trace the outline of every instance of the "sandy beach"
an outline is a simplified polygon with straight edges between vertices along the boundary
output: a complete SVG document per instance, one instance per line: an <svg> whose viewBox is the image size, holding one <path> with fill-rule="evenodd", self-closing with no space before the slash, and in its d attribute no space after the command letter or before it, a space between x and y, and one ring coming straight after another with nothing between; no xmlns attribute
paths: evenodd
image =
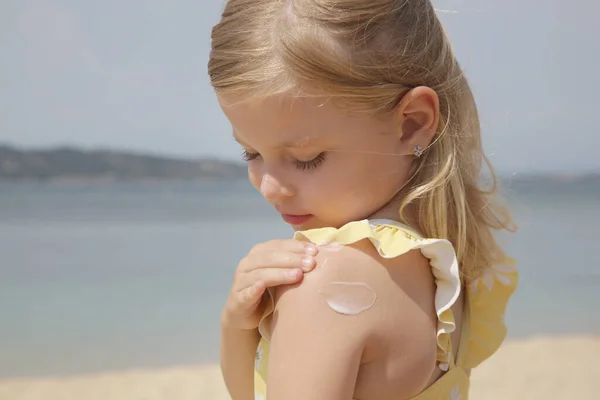
<svg viewBox="0 0 600 400"><path fill-rule="evenodd" d="M497 354L473 373L471 399L499 400L516 399L590 400L600 398L597 387L600 376L600 337L578 336L574 337L544 337L506 342ZM217 366L192 366L150 371L144 370L127 371L68 377L0 380L0 400L193 400L224 400L229 399Z"/></svg>

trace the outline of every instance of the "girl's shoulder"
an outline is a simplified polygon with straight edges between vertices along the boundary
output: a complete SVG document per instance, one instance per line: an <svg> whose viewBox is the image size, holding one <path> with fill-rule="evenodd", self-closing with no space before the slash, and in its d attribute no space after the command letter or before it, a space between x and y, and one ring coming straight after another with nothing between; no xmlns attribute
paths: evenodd
<svg viewBox="0 0 600 400"><path fill-rule="evenodd" d="M293 366L270 371L270 376L281 373L281 380L270 378L269 390L280 391L272 385L292 385L282 377L289 374L311 382L320 381L319 376L324 369L333 372L326 381L333 387L354 387L353 382L336 381L336 377L352 377L358 369L380 368L383 363L394 364L391 374L372 374L375 378L366 380L356 388L357 392L371 393L379 387L390 389L391 384L398 397L407 397L422 390L434 371L439 348L438 317L436 310L436 287L432 281L429 260L402 241L389 249L386 237L361 228L369 223L359 221L334 230L322 229L298 232L295 239L310 241L319 245L316 269L304 275L303 281L295 285L279 287L271 291L272 305L261 326L263 335L270 343L270 365L285 365L285 360L295 359ZM290 393L301 388L285 387L280 393ZM329 388L322 392L332 393Z"/></svg>
<svg viewBox="0 0 600 400"><path fill-rule="evenodd" d="M323 228L296 232L295 236L297 240L309 241L317 244L342 248L359 246L360 250L381 267L382 275L387 277L387 284L394 286L398 290L403 290L410 300L425 310L434 309L435 325L435 336L437 344L438 361L443 364L447 359L451 335L456 329L451 308L459 299L461 292L461 282L458 262L454 248L448 240L423 237L411 227L392 220L377 219L371 220L366 219L349 223L339 228ZM371 264L368 272L372 274L376 268Z"/></svg>
<svg viewBox="0 0 600 400"><path fill-rule="evenodd" d="M451 362L457 361L466 369L474 368L497 351L504 340L507 332L504 317L509 301L517 287L519 277L515 260L511 259L496 263L483 270L478 278L466 283L462 281L454 247L450 241L438 238L426 238L410 227L393 220L376 219L370 220L353 221L337 229L325 228L296 232L295 239L337 247L355 247L359 242L363 253L380 260L379 265L392 272L388 284L395 285L400 289L407 281L411 284L403 289L416 293L411 300L422 306L427 306L427 299L419 296L421 292L433 299L433 305L437 319L436 333L438 360L441 369L446 370ZM460 359L451 360L451 334L459 328L461 331L461 350L458 355ZM452 309L463 293L465 300L463 322L461 327L456 326ZM419 282L427 281L419 273L428 269L433 277L434 285L432 293L422 288L417 290ZM370 271L377 270L372 264ZM418 264L422 268L415 268Z"/></svg>
<svg viewBox="0 0 600 400"><path fill-rule="evenodd" d="M299 284L270 290L259 330L269 354L270 364L278 367L269 370L269 390L275 393L312 393L316 390L331 397L350 397L354 394L345 392L354 385L353 377L360 371L370 378L358 379L355 395L391 389L400 398L407 398L425 388L437 365L442 370L470 370L494 353L503 341L506 332L503 316L509 298L516 287L517 275L513 263L492 266L478 279L465 285L461 282L457 258L452 244L448 240L423 237L409 227L391 220L363 220L351 222L339 228L322 228L296 232L295 239L315 243L320 247L315 270L306 274ZM461 291L465 293L464 314L460 328L455 325L453 308L461 296ZM458 329L462 330L458 356L452 353L451 334ZM307 386L305 382L320 382L321 387ZM443 375L451 380L457 373ZM323 371L327 371L327 379L322 379ZM292 375L298 379L284 379Z"/></svg>

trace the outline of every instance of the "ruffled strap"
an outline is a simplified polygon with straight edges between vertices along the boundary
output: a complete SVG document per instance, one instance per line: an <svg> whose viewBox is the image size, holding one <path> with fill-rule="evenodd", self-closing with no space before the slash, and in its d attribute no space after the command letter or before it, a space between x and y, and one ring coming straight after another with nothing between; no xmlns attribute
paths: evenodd
<svg viewBox="0 0 600 400"><path fill-rule="evenodd" d="M472 281L468 287L467 294L469 307L468 312L468 332L462 332L469 335L465 349L459 350L459 354L456 364L465 369L472 369L479 365L499 349L505 339L507 331L504 317L509 300L517 287L519 277L515 260L508 258L506 262L494 264L483 271L480 277Z"/></svg>
<svg viewBox="0 0 600 400"><path fill-rule="evenodd" d="M450 335L456 328L453 314L451 308L460 296L461 286L458 263L454 248L448 240L440 239L426 239L419 236L415 231L395 221L387 220L365 220L351 222L338 229L334 228L322 228L296 232L294 238L303 241L309 241L318 245L334 243L341 245L349 245L365 239L369 240L382 258L395 258L415 249L420 249L423 255L429 259L437 288L435 296L435 307L438 319L437 328L438 361L441 369L447 370L451 359L450 348L451 339ZM268 327L264 326L260 333L267 333ZM267 310L272 310L272 305L268 304Z"/></svg>

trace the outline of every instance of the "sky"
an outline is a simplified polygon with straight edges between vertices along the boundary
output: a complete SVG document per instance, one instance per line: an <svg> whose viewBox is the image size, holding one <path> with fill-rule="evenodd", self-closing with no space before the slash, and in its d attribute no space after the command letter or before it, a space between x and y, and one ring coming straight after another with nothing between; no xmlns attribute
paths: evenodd
<svg viewBox="0 0 600 400"><path fill-rule="evenodd" d="M94 1L68 0L1 0L0 5L0 142L28 148L69 145L91 148L114 148L188 157L208 156L241 161L239 147L232 138L230 126L219 108L207 75L211 27L218 21L224 0L155 0L133 1L112 0ZM481 116L484 148L498 170L505 174L552 172L567 173L600 172L600 136L595 118L598 114L600 82L600 23L600 2L593 0L469 0L439 0L434 3L473 88Z"/></svg>

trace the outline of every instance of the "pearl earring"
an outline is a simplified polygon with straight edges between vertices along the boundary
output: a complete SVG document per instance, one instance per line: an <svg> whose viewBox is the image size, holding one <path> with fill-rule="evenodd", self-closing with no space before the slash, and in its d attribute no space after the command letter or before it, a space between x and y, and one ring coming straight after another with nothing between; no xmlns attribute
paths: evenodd
<svg viewBox="0 0 600 400"><path fill-rule="evenodd" d="M413 150L414 155L418 158L423 154L423 149L420 145L416 145Z"/></svg>

